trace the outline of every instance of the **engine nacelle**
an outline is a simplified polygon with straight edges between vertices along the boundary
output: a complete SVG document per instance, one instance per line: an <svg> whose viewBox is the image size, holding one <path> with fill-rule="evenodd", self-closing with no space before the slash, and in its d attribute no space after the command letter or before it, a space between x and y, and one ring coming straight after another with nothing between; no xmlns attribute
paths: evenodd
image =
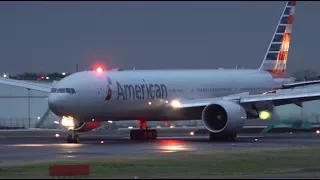
<svg viewBox="0 0 320 180"><path fill-rule="evenodd" d="M94 121L90 122L83 122L79 123L79 125L75 127L75 131L80 132L85 132L90 131L99 127L100 125L101 127L102 122L100 121Z"/></svg>
<svg viewBox="0 0 320 180"><path fill-rule="evenodd" d="M240 105L234 102L229 101L225 101L221 100L223 101L218 101L208 105L203 109L202 114L202 119L203 123L207 130L208 130L213 133L235 133L239 131L244 125L247 118L247 114L245 109Z"/></svg>

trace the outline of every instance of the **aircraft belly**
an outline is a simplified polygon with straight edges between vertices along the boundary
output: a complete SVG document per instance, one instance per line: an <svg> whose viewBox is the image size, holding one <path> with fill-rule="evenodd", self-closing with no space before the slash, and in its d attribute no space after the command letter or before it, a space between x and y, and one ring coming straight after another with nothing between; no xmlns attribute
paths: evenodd
<svg viewBox="0 0 320 180"><path fill-rule="evenodd" d="M107 104L105 103L96 103L96 107L92 107L94 113L87 114L86 117L96 117L96 119L100 119L127 120L135 120L139 119L154 120L158 120L161 115L161 108L163 105L162 100L153 100L147 101L135 100L132 100L128 101L109 101L111 102Z"/></svg>

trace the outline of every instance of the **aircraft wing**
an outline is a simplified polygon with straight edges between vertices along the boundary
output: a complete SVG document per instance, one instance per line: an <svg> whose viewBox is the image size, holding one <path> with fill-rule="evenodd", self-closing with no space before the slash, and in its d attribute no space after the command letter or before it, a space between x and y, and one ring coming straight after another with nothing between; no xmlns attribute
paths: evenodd
<svg viewBox="0 0 320 180"><path fill-rule="evenodd" d="M179 100L179 105L180 109L183 108L201 107L206 106L215 101L219 100L223 100L236 102L240 104L256 103L263 102L271 102L276 106L288 104L292 104L293 103L297 105L301 105L302 102L311 101L320 99L320 91L309 91L306 89L302 90L288 90L281 93L259 94L253 95L245 94L241 94L216 98L201 99L183 100Z"/></svg>
<svg viewBox="0 0 320 180"><path fill-rule="evenodd" d="M316 84L320 84L320 80L314 80L312 81L307 81L297 82L285 84L282 85L283 89L293 88L303 86Z"/></svg>
<svg viewBox="0 0 320 180"><path fill-rule="evenodd" d="M3 84L10 85L14 86L28 89L35 90L43 92L50 92L52 86L51 85L47 85L43 84L30 82L18 80L9 79L5 78L0 78L0 83Z"/></svg>

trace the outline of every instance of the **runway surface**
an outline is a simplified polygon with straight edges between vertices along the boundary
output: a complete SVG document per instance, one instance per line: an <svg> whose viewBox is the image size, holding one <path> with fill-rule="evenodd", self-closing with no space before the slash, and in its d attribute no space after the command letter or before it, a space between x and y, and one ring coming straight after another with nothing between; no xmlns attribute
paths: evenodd
<svg viewBox="0 0 320 180"><path fill-rule="evenodd" d="M239 134L236 142L214 142L209 140L207 136L194 136L170 137L161 137L157 140L149 141L133 141L126 137L117 135L113 136L95 136L86 137L81 135L80 144L71 144L65 143L65 137L0 137L0 163L4 163L12 161L40 160L60 158L70 159L75 158L100 156L130 154L153 153L166 153L182 151L211 150L225 149L227 150L249 148L266 148L287 147L310 146L315 146L320 144L320 134L312 133L285 133L281 134Z"/></svg>

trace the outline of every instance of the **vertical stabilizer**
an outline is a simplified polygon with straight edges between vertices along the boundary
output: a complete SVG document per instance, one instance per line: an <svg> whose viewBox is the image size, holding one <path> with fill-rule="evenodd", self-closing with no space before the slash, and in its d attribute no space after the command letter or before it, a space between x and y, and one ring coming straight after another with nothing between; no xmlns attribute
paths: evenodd
<svg viewBox="0 0 320 180"><path fill-rule="evenodd" d="M268 48L267 52L261 65L260 70L265 70L274 73L281 74L285 74L286 70L286 66L288 58L288 54L291 36L292 28L292 24L295 10L296 2L297 1L288 1L281 16L280 21L279 21L271 42Z"/></svg>

